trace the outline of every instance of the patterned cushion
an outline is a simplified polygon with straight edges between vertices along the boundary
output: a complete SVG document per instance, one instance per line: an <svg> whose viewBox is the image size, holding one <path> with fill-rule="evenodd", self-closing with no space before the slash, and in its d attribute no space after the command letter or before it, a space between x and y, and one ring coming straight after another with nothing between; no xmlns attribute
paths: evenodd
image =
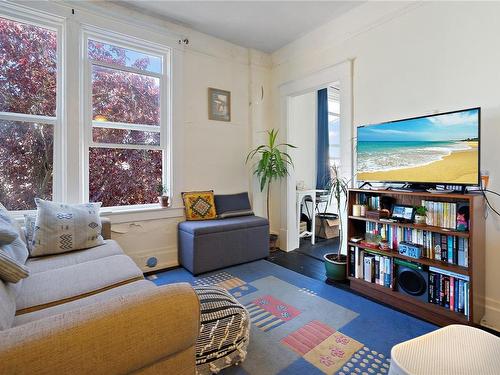
<svg viewBox="0 0 500 375"><path fill-rule="evenodd" d="M248 312L240 303L223 288L216 286L206 286L193 286L200 300L201 312L201 322L200 331L196 345L196 356L197 374L201 375L217 373L222 369L241 362L245 359L249 342L250 321Z"/></svg>
<svg viewBox="0 0 500 375"><path fill-rule="evenodd" d="M182 197L184 202L186 218L186 220L206 220L215 219L217 215L215 207L213 191L201 191L197 192L188 192L182 193Z"/></svg>
<svg viewBox="0 0 500 375"><path fill-rule="evenodd" d="M47 201L36 198L35 202L37 206L37 216L33 234L31 256L40 256L52 254L57 254L80 249L95 247L104 243L101 233L101 222L99 214L101 203L96 203L76 204L72 205Z"/></svg>
<svg viewBox="0 0 500 375"><path fill-rule="evenodd" d="M12 283L16 283L20 281L20 280L29 276L29 272L28 268L18 262L1 249L0 252L0 279Z"/></svg>
<svg viewBox="0 0 500 375"><path fill-rule="evenodd" d="M28 249L31 253L33 246L33 236L35 228L36 220L36 214L26 214L25 216L24 214L25 222L25 236Z"/></svg>
<svg viewBox="0 0 500 375"><path fill-rule="evenodd" d="M15 260L21 264L25 264L29 254L26 245L24 241L24 235L22 230L20 227L10 215L4 206L0 204L0 221L10 226L11 229L16 232L16 236L12 242L2 244L2 249L7 255Z"/></svg>

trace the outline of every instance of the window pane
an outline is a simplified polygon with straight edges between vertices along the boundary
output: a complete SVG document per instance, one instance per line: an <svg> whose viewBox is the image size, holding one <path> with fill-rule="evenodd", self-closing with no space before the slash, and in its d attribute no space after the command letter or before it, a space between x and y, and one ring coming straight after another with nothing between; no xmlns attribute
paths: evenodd
<svg viewBox="0 0 500 375"><path fill-rule="evenodd" d="M328 111L334 114L339 114L340 112L340 103L337 101L329 101L328 104Z"/></svg>
<svg viewBox="0 0 500 375"><path fill-rule="evenodd" d="M90 148L89 153L89 198L91 202L102 202L105 207L114 206L144 204L157 202L157 186L162 180L162 150L142 150L120 149Z"/></svg>
<svg viewBox="0 0 500 375"><path fill-rule="evenodd" d="M159 79L132 73L97 66L93 66L92 75L92 80L93 90L92 94L93 106L93 120L105 122L107 121L151 125L159 125L159 102L160 98Z"/></svg>
<svg viewBox="0 0 500 375"><path fill-rule="evenodd" d="M330 159L340 159L340 147L338 146L334 146L330 145L329 150L329 155Z"/></svg>
<svg viewBox="0 0 500 375"><path fill-rule="evenodd" d="M330 160L330 166L337 166L340 170L341 168L340 159L332 158Z"/></svg>
<svg viewBox="0 0 500 375"><path fill-rule="evenodd" d="M53 141L54 137L52 125L21 122L6 121L0 120L0 202L10 210L27 210L36 208L34 201L35 197L52 200L53 153Z"/></svg>
<svg viewBox="0 0 500 375"><path fill-rule="evenodd" d="M127 49L109 44L92 40L88 40L88 57L94 60L122 66L131 67L141 70L157 73L162 73L162 59L159 57L150 55L129 49Z"/></svg>
<svg viewBox="0 0 500 375"><path fill-rule="evenodd" d="M49 116L56 116L56 84L57 62L57 41L56 32L40 27L0 18L0 111Z"/></svg>
<svg viewBox="0 0 500 375"><path fill-rule="evenodd" d="M94 127L93 130L93 141L97 143L127 144L144 145L151 145L160 146L160 132L147 132L134 130L118 129L114 129Z"/></svg>
<svg viewBox="0 0 500 375"><path fill-rule="evenodd" d="M340 122L338 118L334 120L329 122L329 144L332 145L339 145L340 143Z"/></svg>

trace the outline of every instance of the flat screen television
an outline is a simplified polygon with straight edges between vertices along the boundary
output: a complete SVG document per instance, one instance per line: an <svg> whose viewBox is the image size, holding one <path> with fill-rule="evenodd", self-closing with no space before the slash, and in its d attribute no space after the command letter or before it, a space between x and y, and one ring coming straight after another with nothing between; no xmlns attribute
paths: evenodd
<svg viewBox="0 0 500 375"><path fill-rule="evenodd" d="M359 182L381 182L404 183L427 185L443 184L448 185L478 185L480 180L480 107L463 110L388 122L358 127L357 136L357 161L356 176Z"/></svg>

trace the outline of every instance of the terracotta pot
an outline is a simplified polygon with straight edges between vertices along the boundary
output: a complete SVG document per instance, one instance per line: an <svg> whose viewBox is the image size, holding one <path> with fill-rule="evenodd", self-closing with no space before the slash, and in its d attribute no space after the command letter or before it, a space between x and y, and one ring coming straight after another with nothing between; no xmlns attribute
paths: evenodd
<svg viewBox="0 0 500 375"><path fill-rule="evenodd" d="M166 208L169 207L169 196L160 196L159 195L158 200L162 208Z"/></svg>
<svg viewBox="0 0 500 375"><path fill-rule="evenodd" d="M330 253L325 255L324 256L324 261L326 273L327 278L336 281L344 281L347 276L347 259L345 255L341 255L339 260L336 253Z"/></svg>

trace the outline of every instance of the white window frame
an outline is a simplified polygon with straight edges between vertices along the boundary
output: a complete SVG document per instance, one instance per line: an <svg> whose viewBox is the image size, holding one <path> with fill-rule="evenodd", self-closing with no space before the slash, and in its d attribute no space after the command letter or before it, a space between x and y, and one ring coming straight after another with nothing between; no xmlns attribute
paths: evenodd
<svg viewBox="0 0 500 375"><path fill-rule="evenodd" d="M171 48L130 36L86 25L81 27L81 55L80 59L82 68L81 81L81 110L83 121L81 125L81 132L84 144L83 151L81 175L84 186L82 193L81 201L85 202L89 200L89 151L90 147L108 148L162 150L162 183L168 187L169 191L172 191L172 147L171 143L172 115L172 52ZM158 78L160 79L160 122L159 127L148 125L106 122L106 127L125 128L133 130L153 131L158 130L160 134L160 146L101 143L93 142L92 130L95 125L99 126L100 122L92 120L92 65L95 65ZM89 59L87 49L89 39L137 51L148 55L159 56L162 60L162 74L155 73L128 67L119 66ZM158 203L103 207L101 211L107 213L158 208Z"/></svg>
<svg viewBox="0 0 500 375"><path fill-rule="evenodd" d="M64 140L66 136L65 119L65 105L64 100L66 91L65 76L65 40L66 32L64 18L18 7L8 3L3 3L0 13L0 17L16 22L24 23L43 28L56 32L57 48L56 94L56 110L55 117L8 112L0 112L0 120L27 122L35 122L52 125L54 137L53 152L53 171L52 196L54 201L65 201L66 197L66 188L67 180L64 172L67 167L65 162L66 149ZM12 212L14 212L16 217L35 211L33 210L17 210Z"/></svg>

